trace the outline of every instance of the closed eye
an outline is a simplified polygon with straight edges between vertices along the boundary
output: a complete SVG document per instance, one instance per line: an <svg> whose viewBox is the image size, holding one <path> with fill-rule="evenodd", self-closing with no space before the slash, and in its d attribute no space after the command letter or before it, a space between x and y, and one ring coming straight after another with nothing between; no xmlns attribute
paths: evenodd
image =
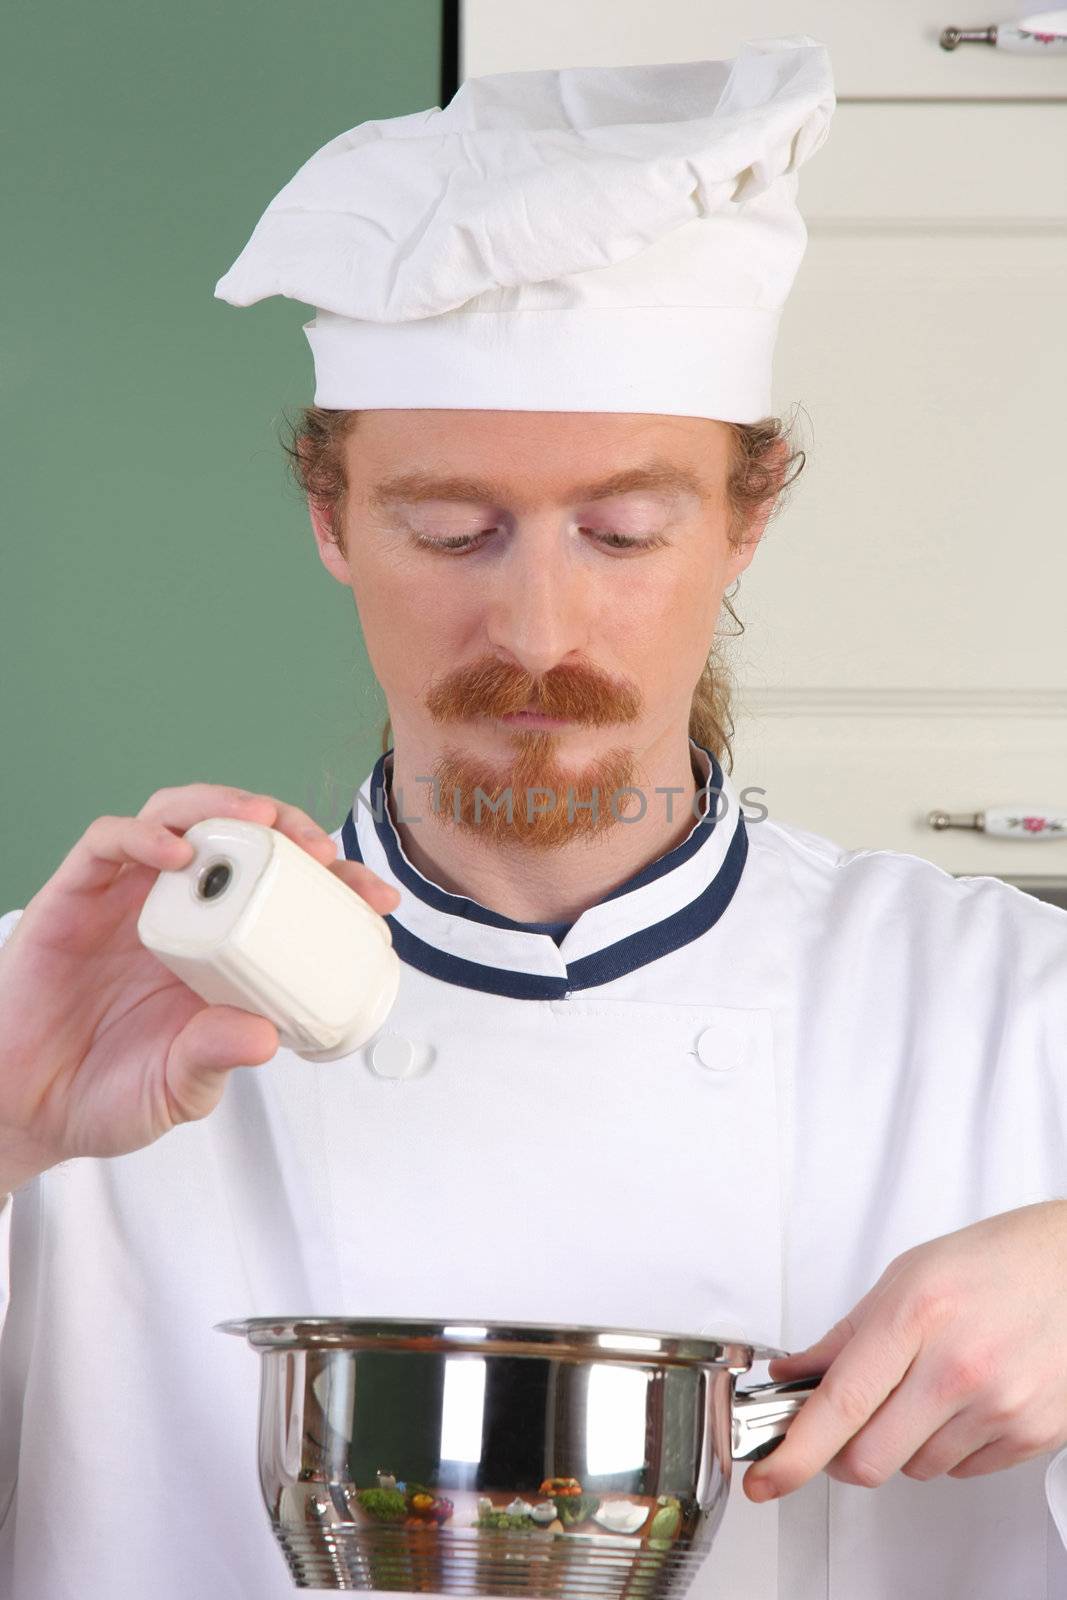
<svg viewBox="0 0 1067 1600"><path fill-rule="evenodd" d="M438 538L416 533L412 535L415 541L421 547L447 553L464 554L479 548L497 529L489 528L475 534ZM640 537L627 536L611 530L601 530L582 528L578 532L590 535L596 542L612 549L627 550L649 550L663 546L668 542L662 534Z"/></svg>

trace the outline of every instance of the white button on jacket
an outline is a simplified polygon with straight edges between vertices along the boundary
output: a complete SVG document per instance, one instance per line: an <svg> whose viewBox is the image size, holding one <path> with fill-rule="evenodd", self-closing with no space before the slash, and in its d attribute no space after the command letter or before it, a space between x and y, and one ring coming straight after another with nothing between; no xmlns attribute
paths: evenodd
<svg viewBox="0 0 1067 1600"><path fill-rule="evenodd" d="M415 1052L412 1042L390 1031L381 1035L371 1044L368 1051L372 1070L381 1077L400 1079L410 1076L415 1069Z"/></svg>
<svg viewBox="0 0 1067 1600"><path fill-rule="evenodd" d="M305 1313L547 1321L737 1335L794 1349L806 1345L850 1309L900 1251L981 1218L1064 1193L1067 1160L1067 915L993 879L956 880L924 860L892 852L850 851L773 819L743 823L733 785L712 767L726 811L563 931L516 923L428 883L404 857L381 800L389 763L383 757L336 839L403 892L391 929L404 969L398 1002L378 1043L339 1062L308 1063L282 1050L267 1066L234 1073L218 1111L125 1158L69 1161L19 1190L0 1215L0 1257L11 1289L0 1344L0 1594L19 1600L290 1599L293 1590L261 1501L256 1469L258 1361L242 1342L212 1331L224 1318ZM780 1503L754 1507L735 1483L725 1519L691 1600L1058 1600L1067 1594L1067 1555L1049 1510L1044 1457L987 1477L920 1483L898 1476L871 1492L820 1477ZM526 1250L492 1248L508 1217L543 1215L546 1206L567 1219Z"/></svg>
<svg viewBox="0 0 1067 1600"><path fill-rule="evenodd" d="M705 1067L718 1072L730 1072L744 1065L750 1058L757 1036L750 1013L720 1011L716 1025L702 1030L696 1042L696 1056Z"/></svg>

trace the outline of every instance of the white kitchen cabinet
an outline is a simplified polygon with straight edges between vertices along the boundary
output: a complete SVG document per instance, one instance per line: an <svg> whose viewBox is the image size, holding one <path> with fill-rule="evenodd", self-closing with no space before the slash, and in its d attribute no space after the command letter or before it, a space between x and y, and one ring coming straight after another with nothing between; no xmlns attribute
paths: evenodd
<svg viewBox="0 0 1067 1600"><path fill-rule="evenodd" d="M1067 841L995 840L976 832L933 832L924 820L932 808L968 813L1003 803L1067 805L1067 528L1063 397L1067 375L1067 55L1035 59L976 45L945 53L937 43L942 26L1011 21L1023 12L984 13L916 0L846 5L819 0L704 5L692 0L466 0L461 21L462 75L552 66L606 65L733 56L743 39L804 32L829 46L839 101L827 143L800 171L799 204L809 226L809 247L783 317L775 361L775 411L800 414L808 463L733 601L747 629L733 656L740 686L734 781L764 788L769 812L853 846L916 851L957 872L1067 876Z"/></svg>

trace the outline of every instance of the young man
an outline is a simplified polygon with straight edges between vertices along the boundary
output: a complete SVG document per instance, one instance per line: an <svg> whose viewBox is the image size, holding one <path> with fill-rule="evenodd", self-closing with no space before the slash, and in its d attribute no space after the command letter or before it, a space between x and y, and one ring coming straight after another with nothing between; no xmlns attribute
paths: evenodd
<svg viewBox="0 0 1067 1600"><path fill-rule="evenodd" d="M768 416L773 328L803 251L795 169L824 139L833 102L825 51L804 37L750 45L733 62L473 79L446 109L359 127L323 148L279 194L217 292L241 305L280 291L315 305L316 402L298 444L318 549L331 575L351 588L395 734L338 832L305 844L388 916L404 979L383 1035L339 1064L296 1061L263 1018L200 1002L136 944L135 916L156 873L188 860L183 830L207 814L250 815L298 837L310 820L282 801L199 785L153 794L137 818L99 818L20 917L0 958L0 1187L7 1187L11 1293L0 1349L0 1480L9 1494L0 1572L20 1598L289 1593L254 1481L256 1363L211 1328L228 1315L319 1313L529 1321L716 1333L803 1350L770 1374L826 1373L777 1451L747 1472L692 1594L747 1600L1047 1600L1067 1592L1067 1559L1043 1492L1047 1453L1067 1442L1066 918L993 879L956 880L918 857L842 848L743 804L724 768L723 701L707 659L726 592L753 556L786 461ZM744 498L739 463L759 444L771 490Z"/></svg>

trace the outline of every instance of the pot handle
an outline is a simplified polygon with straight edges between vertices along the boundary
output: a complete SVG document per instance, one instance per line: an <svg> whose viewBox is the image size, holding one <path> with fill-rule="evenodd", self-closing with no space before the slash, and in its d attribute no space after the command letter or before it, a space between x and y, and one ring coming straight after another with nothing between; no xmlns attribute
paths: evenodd
<svg viewBox="0 0 1067 1600"><path fill-rule="evenodd" d="M734 1460L753 1461L761 1459L772 1451L783 1439L791 1419L819 1385L820 1377L814 1376L785 1382L757 1385L747 1390L734 1392L732 1421L732 1456Z"/></svg>

